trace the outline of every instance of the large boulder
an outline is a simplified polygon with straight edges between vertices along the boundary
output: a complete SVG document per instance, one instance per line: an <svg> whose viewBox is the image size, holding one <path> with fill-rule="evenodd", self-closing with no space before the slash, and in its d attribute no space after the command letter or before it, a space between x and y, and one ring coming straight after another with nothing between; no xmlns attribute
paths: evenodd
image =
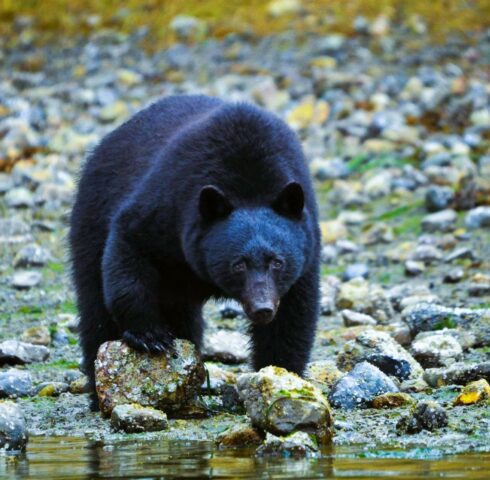
<svg viewBox="0 0 490 480"><path fill-rule="evenodd" d="M205 377L205 371L204 366L194 345L189 341L177 339L174 344L175 354L165 353L157 355L137 352L120 341L106 342L100 347L95 364L96 378L96 387L101 411L103 415L109 416L116 405L129 404L138 404L145 407L152 407L174 416L186 415L197 396Z"/></svg>
<svg viewBox="0 0 490 480"><path fill-rule="evenodd" d="M286 435L296 431L302 431L315 434L320 441L328 441L332 435L332 417L328 401L319 389L297 375L279 367L270 366L262 369L256 373L247 373L239 376L237 384L240 397L244 401L246 410L254 425L276 435Z"/></svg>

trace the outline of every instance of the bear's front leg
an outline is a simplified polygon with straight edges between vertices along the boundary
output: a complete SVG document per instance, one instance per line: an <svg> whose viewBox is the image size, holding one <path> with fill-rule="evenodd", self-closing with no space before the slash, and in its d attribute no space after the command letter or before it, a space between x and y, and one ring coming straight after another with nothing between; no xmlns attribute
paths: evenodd
<svg viewBox="0 0 490 480"><path fill-rule="evenodd" d="M282 299L276 316L270 324L262 326L258 325L252 325L251 329L253 345L252 360L254 369L258 370L266 366L271 365L282 367L301 376L309 359L314 339L319 310L319 281L317 271L312 271L302 276L292 287Z"/></svg>
<svg viewBox="0 0 490 480"><path fill-rule="evenodd" d="M113 227L108 237L105 248L102 263L103 290L105 304L122 333L123 340L131 347L139 351L157 353L172 349L174 337L168 327L163 321L158 300L161 294L161 284L160 275L148 254L118 232L117 228Z"/></svg>

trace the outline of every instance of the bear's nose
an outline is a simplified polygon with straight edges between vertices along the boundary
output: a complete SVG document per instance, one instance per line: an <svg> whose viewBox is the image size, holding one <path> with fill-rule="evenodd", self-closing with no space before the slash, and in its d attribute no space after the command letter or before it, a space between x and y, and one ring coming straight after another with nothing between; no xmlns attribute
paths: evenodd
<svg viewBox="0 0 490 480"><path fill-rule="evenodd" d="M268 305L258 306L260 307L255 308L251 315L253 321L259 324L266 324L270 322L273 318L274 314L274 308Z"/></svg>

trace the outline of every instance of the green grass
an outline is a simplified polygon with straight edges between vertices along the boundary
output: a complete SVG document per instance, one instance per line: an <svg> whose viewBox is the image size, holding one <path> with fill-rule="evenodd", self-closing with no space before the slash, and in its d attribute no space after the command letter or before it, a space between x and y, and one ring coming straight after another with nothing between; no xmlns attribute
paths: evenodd
<svg viewBox="0 0 490 480"><path fill-rule="evenodd" d="M401 168L413 162L409 159L403 159L386 155L373 158L365 155L359 155L347 162L348 169L352 173L357 173L362 174L368 171L390 167L395 168Z"/></svg>
<svg viewBox="0 0 490 480"><path fill-rule="evenodd" d="M77 313L77 308L74 302L72 301L67 300L63 302L58 306L58 310L60 313L75 314Z"/></svg>
<svg viewBox="0 0 490 480"><path fill-rule="evenodd" d="M56 273L64 273L65 269L65 265L63 263L53 262L49 262L47 266L48 269Z"/></svg>
<svg viewBox="0 0 490 480"><path fill-rule="evenodd" d="M62 359L50 362L40 363L31 364L30 369L37 371L41 371L55 369L59 369L63 370L68 369L79 369L79 363L75 361L70 361Z"/></svg>
<svg viewBox="0 0 490 480"><path fill-rule="evenodd" d="M385 221L395 219L407 215L409 215L424 205L424 200L418 200L410 204L400 206L382 213L372 218L371 220L376 221Z"/></svg>

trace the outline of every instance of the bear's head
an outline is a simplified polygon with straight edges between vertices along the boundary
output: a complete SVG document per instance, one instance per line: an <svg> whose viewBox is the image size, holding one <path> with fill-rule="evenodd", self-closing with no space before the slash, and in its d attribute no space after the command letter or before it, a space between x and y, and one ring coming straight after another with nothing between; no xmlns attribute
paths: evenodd
<svg viewBox="0 0 490 480"><path fill-rule="evenodd" d="M269 206L246 206L234 207L217 186L206 186L201 190L199 198L199 213L205 226L200 243L201 261L201 274L219 288L224 295L240 302L250 320L258 324L266 324L274 318L282 298L303 272L308 245L303 221L305 200L303 190L299 183L289 182Z"/></svg>

